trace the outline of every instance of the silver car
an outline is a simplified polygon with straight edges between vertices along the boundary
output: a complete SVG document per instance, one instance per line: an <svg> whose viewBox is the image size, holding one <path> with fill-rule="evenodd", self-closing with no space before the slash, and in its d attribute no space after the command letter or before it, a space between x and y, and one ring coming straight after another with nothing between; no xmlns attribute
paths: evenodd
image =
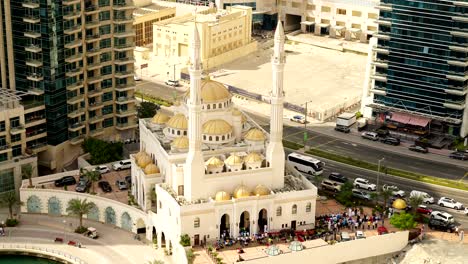
<svg viewBox="0 0 468 264"><path fill-rule="evenodd" d="M116 186L117 186L119 190L124 190L128 189L128 186L126 181L124 180L117 180L116 182Z"/></svg>

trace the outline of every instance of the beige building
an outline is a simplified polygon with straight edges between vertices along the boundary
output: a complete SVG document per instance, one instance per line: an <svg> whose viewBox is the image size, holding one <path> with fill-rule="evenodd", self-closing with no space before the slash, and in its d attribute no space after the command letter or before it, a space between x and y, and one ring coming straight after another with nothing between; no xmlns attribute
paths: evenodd
<svg viewBox="0 0 468 264"><path fill-rule="evenodd" d="M21 185L22 177L22 169L24 165L31 164L33 171L33 176L37 176L37 160L36 156L29 152L26 148L26 138L32 138L40 136L40 132L33 134L28 134L25 123L29 121L25 119L24 108L19 103L20 97L20 93L13 92L6 89L0 89L0 194L15 190L17 193Z"/></svg>
<svg viewBox="0 0 468 264"><path fill-rule="evenodd" d="M379 12L377 8L378 0L282 0L278 2L278 11L283 22L286 31L301 29L304 32L310 32L316 35L329 35L330 37L343 38L347 40L358 40L362 42L367 42L372 35L377 32L377 20Z"/></svg>
<svg viewBox="0 0 468 264"><path fill-rule="evenodd" d="M201 59L205 69L209 69L244 56L257 50L257 42L251 37L252 25L252 8L244 6L234 6L224 10L211 9L195 14L189 14L179 17L177 17L154 24L153 55L158 68L161 74L167 74L169 78L176 78L172 75L178 75L172 67L179 64L179 68L186 68L189 62L188 55L189 40L191 36L194 23L196 23L199 32L202 45L201 48Z"/></svg>
<svg viewBox="0 0 468 264"><path fill-rule="evenodd" d="M134 20L133 24L135 28L136 33L135 38L135 46L139 47L143 47L153 44L153 24L160 21L171 18L175 17L176 13L176 7L168 7L162 6L155 4L150 4L144 6L138 7L134 10L133 14Z"/></svg>

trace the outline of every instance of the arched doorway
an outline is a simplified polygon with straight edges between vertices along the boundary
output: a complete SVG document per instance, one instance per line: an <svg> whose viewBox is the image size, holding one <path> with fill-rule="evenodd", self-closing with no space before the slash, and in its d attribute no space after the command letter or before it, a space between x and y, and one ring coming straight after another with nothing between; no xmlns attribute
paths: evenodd
<svg viewBox="0 0 468 264"><path fill-rule="evenodd" d="M50 197L48 201L48 214L56 216L60 216L61 214L62 208L61 203L59 199L55 197Z"/></svg>
<svg viewBox="0 0 468 264"><path fill-rule="evenodd" d="M157 242L157 232L155 227L153 225L152 230L152 235L153 243L156 244Z"/></svg>
<svg viewBox="0 0 468 264"><path fill-rule="evenodd" d="M220 237L222 238L227 237L225 238L229 238L231 234L230 233L230 216L227 214L223 214L221 218L220 227Z"/></svg>
<svg viewBox="0 0 468 264"><path fill-rule="evenodd" d="M146 225L144 221L142 220L144 219L139 218L136 222L137 234L146 234Z"/></svg>
<svg viewBox="0 0 468 264"><path fill-rule="evenodd" d="M89 211L87 215L87 219L97 221L99 221L99 213L100 215L98 207L94 206L89 210Z"/></svg>
<svg viewBox="0 0 468 264"><path fill-rule="evenodd" d="M110 207L107 207L105 211L105 223L110 224L116 225L116 218L114 209Z"/></svg>
<svg viewBox="0 0 468 264"><path fill-rule="evenodd" d="M162 248L166 246L166 241L164 232L162 232L161 235L161 245L159 245L159 248Z"/></svg>
<svg viewBox="0 0 468 264"><path fill-rule="evenodd" d="M126 230L131 232L132 230L132 220L130 216L127 212L124 212L121 217L121 225L122 229Z"/></svg>
<svg viewBox="0 0 468 264"><path fill-rule="evenodd" d="M245 232L249 232L250 234L250 216L249 212L245 211L241 214L240 218L239 227L239 229L240 233Z"/></svg>
<svg viewBox="0 0 468 264"><path fill-rule="evenodd" d="M27 212L30 213L40 213L41 211L41 201L39 197L35 195L31 195L27 200Z"/></svg>
<svg viewBox="0 0 468 264"><path fill-rule="evenodd" d="M258 233L262 233L267 232L267 227L268 221L267 210L264 208L259 212L258 217Z"/></svg>

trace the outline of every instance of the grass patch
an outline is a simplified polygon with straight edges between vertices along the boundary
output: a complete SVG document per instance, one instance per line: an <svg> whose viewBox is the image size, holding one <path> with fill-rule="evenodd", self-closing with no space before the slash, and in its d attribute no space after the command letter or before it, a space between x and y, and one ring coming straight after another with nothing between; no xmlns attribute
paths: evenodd
<svg viewBox="0 0 468 264"><path fill-rule="evenodd" d="M283 146L290 149L297 150L304 147L303 144L300 144L293 142L285 140L283 140Z"/></svg>
<svg viewBox="0 0 468 264"><path fill-rule="evenodd" d="M381 172L385 172L388 174L395 176L409 179L427 183L458 189L463 190L468 190L468 185L461 182L445 179L435 177L407 171L397 169L388 167L381 166ZM306 151L306 153L339 162L354 166L371 170L376 171L378 170L378 165L373 163L368 162L355 159L347 156L343 156L325 151L314 148L310 150Z"/></svg>
<svg viewBox="0 0 468 264"><path fill-rule="evenodd" d="M136 93L135 91L135 97L139 98L145 101L151 102L155 104L164 106L168 107L172 105L172 102L162 99L161 98L145 94L142 93L137 91Z"/></svg>

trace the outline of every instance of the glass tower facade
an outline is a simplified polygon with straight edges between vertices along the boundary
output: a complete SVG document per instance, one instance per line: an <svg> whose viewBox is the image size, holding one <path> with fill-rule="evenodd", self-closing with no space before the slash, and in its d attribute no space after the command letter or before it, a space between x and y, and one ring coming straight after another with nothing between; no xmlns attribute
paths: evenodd
<svg viewBox="0 0 468 264"><path fill-rule="evenodd" d="M466 107L467 82L468 22L468 3L462 1L432 0L381 0L380 9L378 40L376 49L377 53L374 63L375 71L372 77L374 81L374 104L384 110L402 111L421 115L448 123L454 128L452 134L457 134L463 122L463 118Z"/></svg>

